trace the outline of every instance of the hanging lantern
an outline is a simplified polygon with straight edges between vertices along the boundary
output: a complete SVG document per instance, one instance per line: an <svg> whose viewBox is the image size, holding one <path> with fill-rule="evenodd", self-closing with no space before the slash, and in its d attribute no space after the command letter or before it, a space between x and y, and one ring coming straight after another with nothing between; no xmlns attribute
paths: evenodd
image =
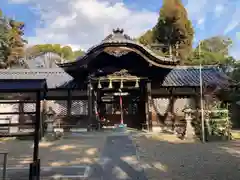
<svg viewBox="0 0 240 180"><path fill-rule="evenodd" d="M135 88L139 88L139 79L136 79Z"/></svg>
<svg viewBox="0 0 240 180"><path fill-rule="evenodd" d="M102 87L100 80L98 82L98 89L101 89Z"/></svg>
<svg viewBox="0 0 240 180"><path fill-rule="evenodd" d="M123 80L121 80L120 87L121 90L123 87Z"/></svg>
<svg viewBox="0 0 240 180"><path fill-rule="evenodd" d="M109 84L108 88L113 88L112 83L112 79L109 80Z"/></svg>

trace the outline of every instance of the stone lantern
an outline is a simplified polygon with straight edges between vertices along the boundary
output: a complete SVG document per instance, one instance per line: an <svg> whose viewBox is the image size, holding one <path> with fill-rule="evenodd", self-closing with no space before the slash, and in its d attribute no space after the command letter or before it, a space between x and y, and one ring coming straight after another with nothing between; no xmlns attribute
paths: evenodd
<svg viewBox="0 0 240 180"><path fill-rule="evenodd" d="M53 133L54 118L56 113L55 112L52 108L53 107L49 107L48 111L46 113L47 120L45 121L47 126L46 130L48 134L49 133Z"/></svg>
<svg viewBox="0 0 240 180"><path fill-rule="evenodd" d="M195 131L192 125L193 116L194 112L190 107L188 107L183 110L185 119L186 121L186 127L185 138L188 139L194 139L195 135Z"/></svg>

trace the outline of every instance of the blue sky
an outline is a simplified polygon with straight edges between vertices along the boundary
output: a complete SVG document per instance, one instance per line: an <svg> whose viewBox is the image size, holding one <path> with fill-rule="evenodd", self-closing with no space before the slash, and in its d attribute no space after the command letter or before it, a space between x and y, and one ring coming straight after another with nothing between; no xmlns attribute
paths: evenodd
<svg viewBox="0 0 240 180"><path fill-rule="evenodd" d="M159 9L162 4L162 0L106 0L63 0L59 1L55 0L0 0L0 6L6 15L22 21L26 23L25 34L30 43L62 43L86 49L103 38L110 29L118 26L122 27L131 34L140 34L155 24ZM193 23L195 31L195 46L200 40L217 35L224 35L232 38L234 44L231 50L232 55L240 59L240 33L240 12L236 10L240 8L240 0L182 0L185 6ZM58 25L57 22L70 22ZM127 18L122 14L128 14Z"/></svg>

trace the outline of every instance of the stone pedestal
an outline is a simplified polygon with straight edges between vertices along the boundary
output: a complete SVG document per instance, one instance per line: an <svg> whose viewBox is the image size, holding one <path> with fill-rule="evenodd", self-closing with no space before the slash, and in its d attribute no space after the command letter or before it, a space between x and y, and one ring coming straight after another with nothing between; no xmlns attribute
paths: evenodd
<svg viewBox="0 0 240 180"><path fill-rule="evenodd" d="M188 139L194 139L195 135L195 132L193 127L192 126L191 121L192 123L192 118L188 118L187 120L186 118L186 131L185 138Z"/></svg>
<svg viewBox="0 0 240 180"><path fill-rule="evenodd" d="M48 117L48 119L44 122L47 124L46 131L48 133L53 133L53 131L54 121L52 117Z"/></svg>
<svg viewBox="0 0 240 180"><path fill-rule="evenodd" d="M186 126L185 139L193 140L195 137L195 131L192 125L193 114L193 110L190 108L188 108L184 110L186 123Z"/></svg>
<svg viewBox="0 0 240 180"><path fill-rule="evenodd" d="M53 132L53 122L49 122L47 125L47 132L50 133L48 132Z"/></svg>

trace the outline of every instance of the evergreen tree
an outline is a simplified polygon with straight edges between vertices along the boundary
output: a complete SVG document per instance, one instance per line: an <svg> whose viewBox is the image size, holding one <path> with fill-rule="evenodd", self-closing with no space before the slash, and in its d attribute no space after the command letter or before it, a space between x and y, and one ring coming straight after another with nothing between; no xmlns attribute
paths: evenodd
<svg viewBox="0 0 240 180"><path fill-rule="evenodd" d="M26 42L22 37L24 33L23 31L24 27L24 23L13 20L8 18L4 16L1 10L0 11L0 68L5 68L10 67L14 64L18 64L18 60L22 57L24 56L24 47Z"/></svg>
<svg viewBox="0 0 240 180"><path fill-rule="evenodd" d="M10 29L9 27L8 34L8 40L10 51L9 56L8 54L7 65L10 66L14 64L17 64L19 59L23 57L24 57L24 47L27 42L23 38L22 36L24 35L24 24L23 22L19 22L14 20L10 20L9 23Z"/></svg>
<svg viewBox="0 0 240 180"><path fill-rule="evenodd" d="M141 37L137 39L141 44L146 45L144 46L151 45L153 42L153 31L152 30L148 30L148 31L144 33Z"/></svg>
<svg viewBox="0 0 240 180"><path fill-rule="evenodd" d="M8 23L7 19L3 16L1 9L0 10L0 68L5 68L6 66L6 62L9 54L9 50L8 35L8 29L7 27Z"/></svg>
<svg viewBox="0 0 240 180"><path fill-rule="evenodd" d="M201 47L200 45L201 53L199 57L199 46L197 46L194 50L193 48L191 55L184 62L185 64L192 65L199 65L200 63L203 65L218 65L225 69L230 68L234 62L234 58L229 55L229 48L230 48L232 44L232 40L230 38L222 36L215 36L210 38L202 40L201 43Z"/></svg>
<svg viewBox="0 0 240 180"><path fill-rule="evenodd" d="M162 8L160 10L160 16L156 25L153 29L153 40L157 43L165 45L166 48L162 51L165 53L170 51L169 47L171 46L172 48L173 55L176 54L176 49L179 49L177 50L182 61L187 58L192 48L192 42L194 34L194 31L191 22L188 18L187 12L182 3L181 0L164 0Z"/></svg>
<svg viewBox="0 0 240 180"><path fill-rule="evenodd" d="M71 47L69 46L63 46L63 47L59 44L39 44L32 47L29 47L26 52L26 53L28 57L35 56L39 55L41 53L45 53L50 52L58 54L61 57L66 60L74 61L79 56L81 56L85 53L81 50L73 51Z"/></svg>

